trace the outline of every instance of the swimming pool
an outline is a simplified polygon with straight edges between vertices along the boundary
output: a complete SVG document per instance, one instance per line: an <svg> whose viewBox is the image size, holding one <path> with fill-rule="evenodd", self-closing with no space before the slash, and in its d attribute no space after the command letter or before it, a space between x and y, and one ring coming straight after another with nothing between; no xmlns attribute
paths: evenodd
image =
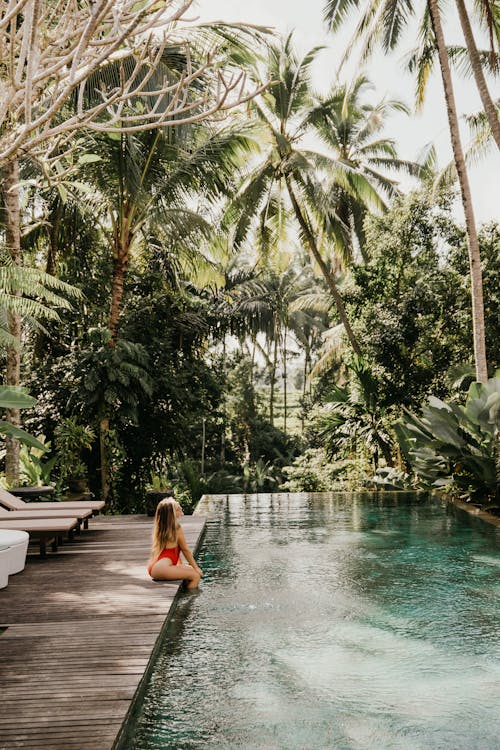
<svg viewBox="0 0 500 750"><path fill-rule="evenodd" d="M209 498L205 504L210 517L198 559L205 572L200 593L182 595L165 631L162 647L141 705L123 745L128 750L190 750L224 748L256 750L495 750L500 747L500 606L500 544L498 529L458 517L439 503L404 494L279 494Z"/></svg>

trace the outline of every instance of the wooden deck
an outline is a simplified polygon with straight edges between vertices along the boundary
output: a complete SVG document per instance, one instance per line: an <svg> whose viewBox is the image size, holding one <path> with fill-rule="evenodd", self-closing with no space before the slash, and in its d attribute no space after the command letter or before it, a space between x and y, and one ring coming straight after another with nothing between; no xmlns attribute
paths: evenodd
<svg viewBox="0 0 500 750"><path fill-rule="evenodd" d="M39 558L36 547L29 556L25 571L10 577L8 587L0 591L0 749L25 748L32 750L111 750L147 666L154 646L179 587L177 583L153 583L145 571L149 550L152 519L142 516L102 517L91 519L89 528L46 559ZM194 551L200 541L204 525L203 516L184 517L182 523L188 543Z"/></svg>

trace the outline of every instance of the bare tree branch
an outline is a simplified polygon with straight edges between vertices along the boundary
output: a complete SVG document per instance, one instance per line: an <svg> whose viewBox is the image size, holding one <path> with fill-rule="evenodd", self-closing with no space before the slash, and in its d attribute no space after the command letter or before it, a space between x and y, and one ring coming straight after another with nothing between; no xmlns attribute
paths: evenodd
<svg viewBox="0 0 500 750"><path fill-rule="evenodd" d="M197 26L185 17L192 0L104 0L0 0L0 164L28 153L36 159L47 160L68 143L75 131L84 127L99 131L128 132L190 123L212 117L248 100L261 90L245 91L246 77L242 70L225 69L224 51L214 47L206 51L203 59L194 63L189 37ZM159 86L158 73L162 59L170 48L183 55L183 71L165 73ZM108 83L104 70L112 64L119 70L119 78ZM99 72L99 91L95 87L95 80Z"/></svg>

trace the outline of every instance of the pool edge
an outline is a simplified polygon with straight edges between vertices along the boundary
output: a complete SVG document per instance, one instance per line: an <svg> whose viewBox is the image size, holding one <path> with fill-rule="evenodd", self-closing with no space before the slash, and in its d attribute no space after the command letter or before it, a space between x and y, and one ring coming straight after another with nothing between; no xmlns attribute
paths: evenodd
<svg viewBox="0 0 500 750"><path fill-rule="evenodd" d="M182 584L179 584L176 594L168 610L152 649L146 667L130 703L120 728L111 747L111 750L126 750L126 743L130 736L126 733L129 725L133 720L139 709L139 704L142 699L159 652L162 644L164 634L171 619L175 612L180 598L182 594ZM200 547L206 532L206 519L192 550L195 557Z"/></svg>
<svg viewBox="0 0 500 750"><path fill-rule="evenodd" d="M436 492L436 496L453 506L458 510L467 514L471 517L477 519L494 526L500 529L500 517L496 516L484 509L476 506L472 506L468 503L460 499L444 496Z"/></svg>

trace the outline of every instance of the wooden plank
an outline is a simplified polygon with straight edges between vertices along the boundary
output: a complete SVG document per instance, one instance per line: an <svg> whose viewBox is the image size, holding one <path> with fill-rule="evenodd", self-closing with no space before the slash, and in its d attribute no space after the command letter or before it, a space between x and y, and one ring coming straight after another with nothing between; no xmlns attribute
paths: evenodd
<svg viewBox="0 0 500 750"><path fill-rule="evenodd" d="M178 591L178 583L153 583L146 573L149 550L152 520L141 516L122 517L100 516L91 520L89 529L43 560L35 552L29 555L25 572L10 577L8 587L0 592L0 626L6 628L0 636L0 750L19 748L54 750L110 750L146 668L163 624ZM203 530L204 520L199 516L183 519L187 542L195 549Z"/></svg>

